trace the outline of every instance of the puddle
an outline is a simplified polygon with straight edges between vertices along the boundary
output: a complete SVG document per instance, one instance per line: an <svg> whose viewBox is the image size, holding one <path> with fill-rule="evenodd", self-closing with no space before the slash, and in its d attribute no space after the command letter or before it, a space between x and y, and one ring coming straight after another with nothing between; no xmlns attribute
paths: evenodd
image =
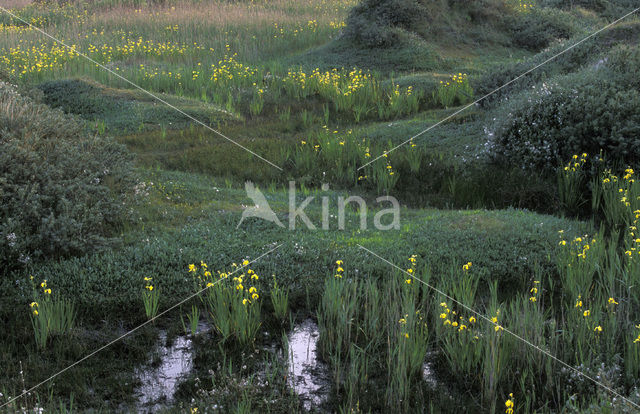
<svg viewBox="0 0 640 414"><path fill-rule="evenodd" d="M435 374L435 370L433 366L433 360L436 354L435 352L427 352L426 360L423 365L423 380L433 389L437 388L438 382Z"/></svg>
<svg viewBox="0 0 640 414"><path fill-rule="evenodd" d="M288 336L289 352L288 358L290 375L289 380L291 386L302 400L305 409L317 408L327 401L330 385L328 367L317 358L316 353L316 346L319 336L319 332L316 323L309 319L295 326Z"/></svg>
<svg viewBox="0 0 640 414"><path fill-rule="evenodd" d="M436 388L437 384L437 380L436 380L434 371L431 362L427 362L423 364L423 378L426 383L432 388Z"/></svg>
<svg viewBox="0 0 640 414"><path fill-rule="evenodd" d="M159 335L158 357L161 361L159 366L147 366L138 372L138 376L142 384L136 391L140 396L138 402L138 410L142 412L154 412L163 407L170 405L173 401L173 397L179 380L191 371L193 360L192 339L188 336L179 336L174 339L170 346L166 346L166 332L162 331ZM206 331L208 327L201 322L198 327L198 333Z"/></svg>

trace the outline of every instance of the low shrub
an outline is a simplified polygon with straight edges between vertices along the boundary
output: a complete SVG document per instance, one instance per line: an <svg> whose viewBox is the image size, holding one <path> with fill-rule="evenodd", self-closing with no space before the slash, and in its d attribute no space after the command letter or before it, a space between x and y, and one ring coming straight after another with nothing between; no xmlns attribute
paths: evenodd
<svg viewBox="0 0 640 414"><path fill-rule="evenodd" d="M7 84L0 84L0 185L0 267L6 271L41 257L58 257L87 251L112 242L114 231L123 217L125 197L133 182L131 158L123 147L106 138L86 135L82 124L73 119L21 95Z"/></svg>
<svg viewBox="0 0 640 414"><path fill-rule="evenodd" d="M630 11L637 7L637 3L633 0L573 0L569 1L563 0L539 0L541 5L560 8L565 8L579 7L594 11L600 15L608 19L621 17L622 14Z"/></svg>

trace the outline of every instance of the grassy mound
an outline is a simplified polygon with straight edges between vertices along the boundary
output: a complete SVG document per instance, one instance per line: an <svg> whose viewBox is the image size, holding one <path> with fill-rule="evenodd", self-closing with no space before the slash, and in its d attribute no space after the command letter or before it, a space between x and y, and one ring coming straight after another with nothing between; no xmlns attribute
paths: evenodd
<svg viewBox="0 0 640 414"><path fill-rule="evenodd" d="M161 128L166 129L178 129L183 128L192 122L188 117L159 102L151 96L139 90L109 88L94 81L82 79L61 79L42 83L38 87L44 93L44 102L52 107L61 109L66 113L76 114L87 120L95 123L97 129L114 133L127 133ZM235 119L235 116L214 105L194 99L162 94L156 94L162 99L193 117L203 122L215 125L219 123Z"/></svg>

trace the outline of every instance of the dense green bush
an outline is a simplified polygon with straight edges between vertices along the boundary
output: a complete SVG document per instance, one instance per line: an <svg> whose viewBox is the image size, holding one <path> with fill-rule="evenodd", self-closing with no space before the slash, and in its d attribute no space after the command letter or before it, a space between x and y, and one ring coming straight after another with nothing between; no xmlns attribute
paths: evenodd
<svg viewBox="0 0 640 414"><path fill-rule="evenodd" d="M15 89L5 84L0 84L0 268L6 271L40 257L58 257L87 251L109 243L113 231L121 219L124 208L124 199L133 182L131 158L123 147L106 138L86 135L83 125L72 118L18 94Z"/></svg>
<svg viewBox="0 0 640 414"><path fill-rule="evenodd" d="M615 76L615 71L604 68L585 70L575 74L555 78L547 82L536 85L533 89L526 91L507 101L496 110L504 116L499 117L494 130L495 136L491 142L491 153L504 163L515 163L527 168L553 168L568 159L574 154L597 154L602 150L608 160L615 163L636 164L640 159L640 93Z"/></svg>
<svg viewBox="0 0 640 414"><path fill-rule="evenodd" d="M409 31L415 23L426 16L426 10L417 0L362 0L351 12L348 18L345 33L347 37L367 47L388 47L398 41L403 30Z"/></svg>
<svg viewBox="0 0 640 414"><path fill-rule="evenodd" d="M539 50L548 46L554 41L561 39L567 39L579 31L573 22L572 16L567 13L551 8L534 8L528 12L519 14L511 17L509 24L512 35L514 45L531 50Z"/></svg>

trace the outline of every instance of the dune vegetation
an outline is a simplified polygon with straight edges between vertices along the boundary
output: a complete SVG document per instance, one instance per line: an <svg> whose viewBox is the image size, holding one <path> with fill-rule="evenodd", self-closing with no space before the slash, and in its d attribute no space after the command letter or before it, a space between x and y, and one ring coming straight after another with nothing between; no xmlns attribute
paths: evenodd
<svg viewBox="0 0 640 414"><path fill-rule="evenodd" d="M0 7L0 324L0 412L341 412L632 413L640 410L640 180L640 72L639 20L633 0L361 0L89 0L47 1L9 0ZM265 220L248 216L256 199L258 193L273 211ZM389 213L390 199L398 200L397 219ZM292 210L306 203L306 222Z"/></svg>

